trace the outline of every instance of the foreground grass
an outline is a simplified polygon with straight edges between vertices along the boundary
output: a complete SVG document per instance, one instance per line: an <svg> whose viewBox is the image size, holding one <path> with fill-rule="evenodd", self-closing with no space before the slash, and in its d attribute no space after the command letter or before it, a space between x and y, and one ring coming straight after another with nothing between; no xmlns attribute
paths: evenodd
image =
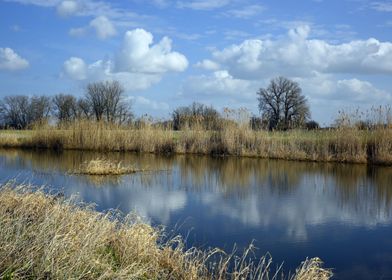
<svg viewBox="0 0 392 280"><path fill-rule="evenodd" d="M257 263L247 261L249 250L245 252L243 258L236 258L232 255L228 255L217 249L202 251L195 248L185 250L182 238L176 237L164 242L164 232L144 223L134 215L122 218L114 213L104 214L96 212L89 206L76 206L70 201L57 196L51 196L39 191L33 193L30 188L1 186L0 194L0 279L7 279L292 279L330 279L332 273L327 269L323 269L321 260L317 258L304 261L292 276L285 277L278 271L271 271L272 262L269 256L264 257Z"/></svg>
<svg viewBox="0 0 392 280"><path fill-rule="evenodd" d="M24 132L15 133L11 132L0 134L0 147L15 147L61 149L109 151L128 151L171 154L203 154L245 156L278 159L313 161L383 164L392 164L392 128L382 127L370 130L359 130L351 127L331 130L317 130L313 131L295 130L283 132L254 131L246 127L228 126L218 131L194 130L175 131L153 126L146 126L138 129L93 122L79 121L60 128L52 127L40 127L21 136Z"/></svg>

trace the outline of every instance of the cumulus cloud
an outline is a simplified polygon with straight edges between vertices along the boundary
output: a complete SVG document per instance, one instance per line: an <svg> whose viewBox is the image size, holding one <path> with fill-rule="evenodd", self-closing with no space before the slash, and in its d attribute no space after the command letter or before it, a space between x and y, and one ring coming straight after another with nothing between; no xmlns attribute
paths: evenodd
<svg viewBox="0 0 392 280"><path fill-rule="evenodd" d="M205 59L200 62L199 62L194 66L201 68L202 68L206 70L210 70L214 71L219 69L220 67L221 66L217 63L213 61L208 59Z"/></svg>
<svg viewBox="0 0 392 280"><path fill-rule="evenodd" d="M392 42L381 42L373 38L366 40L360 40L339 44L331 44L325 41L316 39L309 39L310 26L304 25L290 30L285 38L274 40L260 40L258 39L246 40L240 44L236 44L212 53L212 61L218 63L228 70L233 77L247 79L254 78L269 74L282 74L290 76L311 76L315 71L323 73L358 73L365 74L392 73Z"/></svg>
<svg viewBox="0 0 392 280"><path fill-rule="evenodd" d="M367 102L370 100L379 101L390 101L391 97L388 92L377 88L371 83L367 81L360 80L356 78L350 79L345 79L337 81L337 89L340 94L340 98L344 99L347 98L355 102Z"/></svg>
<svg viewBox="0 0 392 280"><path fill-rule="evenodd" d="M80 8L78 3L76 1L66 0L67 1L63 1L59 4L58 5L56 9L57 9L57 13L61 16L65 17L74 15L79 9Z"/></svg>
<svg viewBox="0 0 392 280"><path fill-rule="evenodd" d="M89 25L87 26L75 28L71 28L69 32L69 35L76 37L81 37L85 35L90 31L94 31L97 37L102 40L115 36L117 33L116 29L114 25L107 17L103 16L99 16L90 21Z"/></svg>
<svg viewBox="0 0 392 280"><path fill-rule="evenodd" d="M298 78L294 79L303 86L304 91L310 94L313 99L323 99L334 100L340 102L347 100L349 100L351 104L375 104L392 100L391 93L377 87L370 82L365 80L361 80L357 78L338 79L334 75L315 73L312 77Z"/></svg>
<svg viewBox="0 0 392 280"><path fill-rule="evenodd" d="M183 90L184 94L195 96L202 96L200 95L216 97L222 96L231 97L239 97L242 99L254 99L256 95L255 96L259 82L236 79L232 76L225 70L220 71L216 71L209 75L203 75L190 77L186 82Z"/></svg>
<svg viewBox="0 0 392 280"><path fill-rule="evenodd" d="M83 59L76 57L72 57L70 58L64 62L64 70L66 75L72 79L78 80L82 80L86 79L87 75L87 66Z"/></svg>
<svg viewBox="0 0 392 280"><path fill-rule="evenodd" d="M98 38L103 39L105 39L116 35L116 30L113 24L107 17L103 16L99 16L90 22L90 26L95 29L96 34Z"/></svg>
<svg viewBox="0 0 392 280"><path fill-rule="evenodd" d="M164 74L171 72L182 72L187 68L188 62L185 56L177 52L171 51L171 43L170 39L165 37L157 44L153 44L153 38L152 34L142 29L137 29L129 31L125 34L123 44L119 52L114 54L114 59L100 60L88 65L80 58L71 58L64 62L64 72L69 78L77 80L104 80L109 79L121 81L127 90L143 90L148 88L161 80Z"/></svg>
<svg viewBox="0 0 392 280"><path fill-rule="evenodd" d="M13 71L21 70L26 68L29 66L29 62L16 53L13 49L9 48L0 48L0 70L4 70Z"/></svg>
<svg viewBox="0 0 392 280"><path fill-rule="evenodd" d="M153 35L150 33L142 29L137 29L126 32L122 49L117 55L116 60L116 71L137 72L158 74L171 71L178 72L184 71L188 66L188 62L185 56L177 52L173 52L171 48L172 41L168 37L164 37L159 43L153 45Z"/></svg>

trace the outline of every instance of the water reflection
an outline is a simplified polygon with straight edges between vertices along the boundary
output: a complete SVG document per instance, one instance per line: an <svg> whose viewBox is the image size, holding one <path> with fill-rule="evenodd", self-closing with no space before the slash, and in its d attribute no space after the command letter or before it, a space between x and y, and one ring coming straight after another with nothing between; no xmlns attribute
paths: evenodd
<svg viewBox="0 0 392 280"><path fill-rule="evenodd" d="M3 168L12 169L17 172L28 172L24 175L18 174L20 179L29 180L30 170L34 175L35 180L41 179L57 187L61 182L68 192L84 192L83 186L89 190L88 198L91 194L91 187L98 188L108 196L116 188L120 188L123 195L116 199L108 197L106 201L115 201L119 204L133 206L143 199L139 193L137 198L132 198L131 194L135 189L144 190L150 201L146 203L140 203L139 207L142 213L150 213L145 207L156 207L156 213L179 209L186 204L187 193L196 194L202 204L213 213L225 215L246 225L266 226L272 223L282 223L288 225L288 234L300 238L306 237L306 225L322 224L331 221L349 223L360 226L371 226L390 223L392 215L392 169L385 167L370 168L364 165L347 165L304 163L243 158L235 158L225 159L219 158L179 156L173 157L157 157L153 155L141 155L126 153L113 153L101 154L90 152L66 152L62 153L7 150L0 153L0 162ZM80 164L97 157L104 157L130 164L148 171L127 176L83 176L66 174L79 168ZM160 222L165 222L171 213L166 213ZM2 172L1 176L2 180L12 178ZM167 209L166 204L176 205ZM126 212L133 207L126 207Z"/></svg>
<svg viewBox="0 0 392 280"><path fill-rule="evenodd" d="M392 169L388 167L369 168L363 165L347 165L291 162L241 158L214 158L193 156L157 157L153 155L143 155L118 153L100 154L89 152L68 152L60 153L8 150L0 152L0 179L4 181L16 177L20 181L29 181L35 184L46 184L63 191L67 196L78 192L83 200L96 203L99 210L117 208L125 212L136 211L155 224L163 224L172 229L178 222L182 224L185 233L193 229L188 241L198 245L231 247L235 242L241 247L256 239L263 249L270 251L278 261L281 256L289 266L295 267L299 261L308 256L321 256L345 277L359 276L358 263L361 267L360 271L368 273L385 267L392 267L392 242L388 241L392 228ZM119 177L77 176L66 173L78 168L81 163L97 157L107 157L149 171L136 174ZM383 273L392 277L392 272L387 268ZM363 259L358 259L362 251L366 255ZM349 248L348 252L342 252L340 248Z"/></svg>

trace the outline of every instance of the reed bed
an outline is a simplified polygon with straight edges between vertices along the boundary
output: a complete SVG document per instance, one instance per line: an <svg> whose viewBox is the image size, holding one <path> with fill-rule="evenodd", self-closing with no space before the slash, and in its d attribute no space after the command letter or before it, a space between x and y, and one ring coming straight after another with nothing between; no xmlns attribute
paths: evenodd
<svg viewBox="0 0 392 280"><path fill-rule="evenodd" d="M121 175L134 173L144 171L141 169L139 169L132 166L124 166L121 161L117 162L106 159L101 158L98 158L83 162L80 167L76 170L69 172L74 174L91 175Z"/></svg>
<svg viewBox="0 0 392 280"><path fill-rule="evenodd" d="M252 130L247 126L228 125L219 130L214 131L198 129L175 131L162 127L151 125L147 125L140 128L119 126L111 124L83 121L77 121L66 126L58 127L51 126L39 127L27 133L25 137L20 137L16 140L12 137L5 138L0 136L0 146L6 147L45 148L59 150L63 149L105 151L126 151L165 154L201 154L258 157L278 159L312 161L382 164L392 164L392 128L388 126L381 126L364 130L353 127L343 127L321 130L291 130L282 132L256 131Z"/></svg>
<svg viewBox="0 0 392 280"><path fill-rule="evenodd" d="M249 259L252 247L245 251L242 257L237 257L233 254L227 254L218 249L203 251L196 248L185 249L184 243L180 237L168 238L162 229L154 228L144 222L134 214L125 217L114 212L104 214L96 212L91 206L77 204L58 195L49 195L40 190L32 191L32 187L4 185L0 189L0 260L0 279L191 279L288 279L292 280L329 279L333 276L331 270L322 268L322 261L317 258L304 260L294 274L285 277L280 267L273 270L271 257L267 255L256 262Z"/></svg>

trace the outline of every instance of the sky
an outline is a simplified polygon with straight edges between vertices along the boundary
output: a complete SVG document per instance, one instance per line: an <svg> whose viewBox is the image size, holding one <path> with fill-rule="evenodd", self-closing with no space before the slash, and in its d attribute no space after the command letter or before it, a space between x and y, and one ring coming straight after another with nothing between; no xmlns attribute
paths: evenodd
<svg viewBox="0 0 392 280"><path fill-rule="evenodd" d="M284 76L298 82L309 102L313 119L325 125L332 123L339 110L353 111L392 103L392 0L300 0L296 1L262 0L132 0L115 1L72 0L0 0L0 97L11 95L52 95L63 93L83 96L87 83L105 80L120 80L137 116L146 113L158 118L168 118L176 107L190 104L194 101L214 106L221 111L224 107L237 108L245 107L254 114L258 114L257 90L267 87L271 79L278 76Z"/></svg>

